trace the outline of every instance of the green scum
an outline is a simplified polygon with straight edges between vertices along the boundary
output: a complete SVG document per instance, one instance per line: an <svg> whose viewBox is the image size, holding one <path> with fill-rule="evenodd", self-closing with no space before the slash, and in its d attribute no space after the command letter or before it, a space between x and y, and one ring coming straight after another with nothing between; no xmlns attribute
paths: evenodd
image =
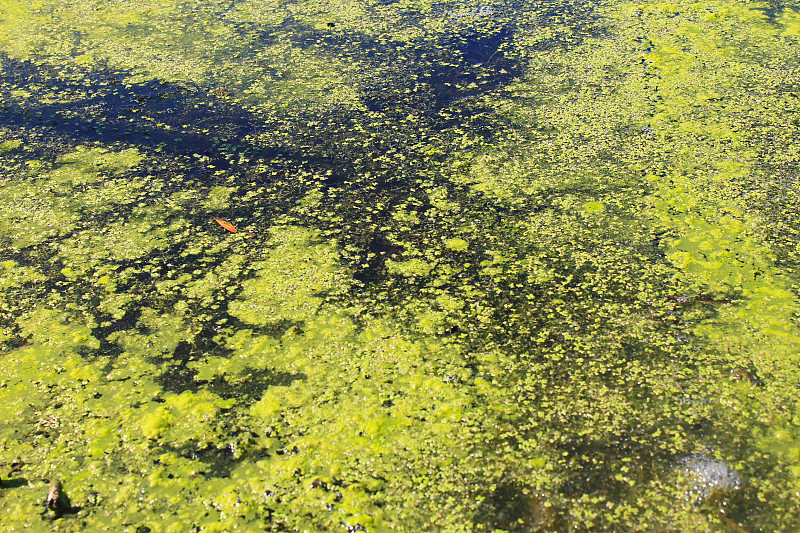
<svg viewBox="0 0 800 533"><path fill-rule="evenodd" d="M800 5L752 1L522 3L338 1L334 2L0 1L0 115L0 524L4 530L180 532L187 531L792 531L799 528L800 454L798 310L798 67L786 60L797 54ZM212 217L227 220L238 232L221 228Z"/></svg>

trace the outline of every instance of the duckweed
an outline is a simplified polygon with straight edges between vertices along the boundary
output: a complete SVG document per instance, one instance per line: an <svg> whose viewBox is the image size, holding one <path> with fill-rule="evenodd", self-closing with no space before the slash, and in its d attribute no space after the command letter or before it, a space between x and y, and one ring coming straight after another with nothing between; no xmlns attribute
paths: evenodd
<svg viewBox="0 0 800 533"><path fill-rule="evenodd" d="M244 531L794 531L800 526L796 502L800 484L798 297L798 67L785 59L797 55L800 14L791 3L736 1L506 3L401 1L96 2L0 1L0 444L0 525L7 530ZM41 505L54 478L71 505L56 514ZM227 220L240 231L225 231L211 217Z"/></svg>

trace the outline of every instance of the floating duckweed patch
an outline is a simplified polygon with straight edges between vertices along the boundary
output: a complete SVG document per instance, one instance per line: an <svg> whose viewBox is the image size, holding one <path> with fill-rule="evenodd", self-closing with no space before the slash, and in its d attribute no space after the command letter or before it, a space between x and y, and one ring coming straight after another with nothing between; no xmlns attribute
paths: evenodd
<svg viewBox="0 0 800 533"><path fill-rule="evenodd" d="M22 143L20 140L4 140L0 145L0 152L8 152L20 147Z"/></svg>
<svg viewBox="0 0 800 533"><path fill-rule="evenodd" d="M76 2L0 0L0 406L0 529L72 531L471 531L793 531L800 528L799 334L798 99L798 5L739 1L501 3L404 1Z"/></svg>
<svg viewBox="0 0 800 533"><path fill-rule="evenodd" d="M316 315L327 293L338 292L347 287L347 279L337 271L337 251L326 244L312 244L313 236L301 228L291 228L278 232L277 238L279 245L264 261L255 263L256 277L244 282L242 289L242 299L231 303L229 310L232 315L249 324L262 325L285 320L299 323Z"/></svg>

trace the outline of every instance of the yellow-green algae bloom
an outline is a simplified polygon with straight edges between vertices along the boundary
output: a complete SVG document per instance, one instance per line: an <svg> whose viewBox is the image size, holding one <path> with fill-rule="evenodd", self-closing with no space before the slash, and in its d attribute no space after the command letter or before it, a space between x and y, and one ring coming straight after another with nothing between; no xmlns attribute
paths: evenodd
<svg viewBox="0 0 800 533"><path fill-rule="evenodd" d="M0 531L387 531L502 532L573 531L795 531L800 529L800 340L798 299L800 247L800 61L800 3L748 1L613 2L331 1L0 0Z"/></svg>

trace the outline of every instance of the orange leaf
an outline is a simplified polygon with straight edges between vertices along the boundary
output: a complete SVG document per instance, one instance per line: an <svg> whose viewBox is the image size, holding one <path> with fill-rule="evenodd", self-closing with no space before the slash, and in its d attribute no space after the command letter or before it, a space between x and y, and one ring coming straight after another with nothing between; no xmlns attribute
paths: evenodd
<svg viewBox="0 0 800 533"><path fill-rule="evenodd" d="M210 216L214 220L220 225L227 230L233 233L237 233L238 232L237 228L228 222L214 216Z"/></svg>

